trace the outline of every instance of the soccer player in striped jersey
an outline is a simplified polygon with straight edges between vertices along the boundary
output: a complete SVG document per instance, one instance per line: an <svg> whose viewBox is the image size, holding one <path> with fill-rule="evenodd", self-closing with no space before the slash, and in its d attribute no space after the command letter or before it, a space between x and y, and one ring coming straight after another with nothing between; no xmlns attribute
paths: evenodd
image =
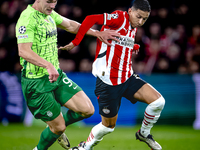
<svg viewBox="0 0 200 150"><path fill-rule="evenodd" d="M22 90L29 109L36 119L40 119L49 125L42 133L38 144L33 150L47 150L58 138L58 142L67 150L70 146L69 141L64 133L66 126L83 119L91 116L94 112L94 108L90 100L80 87L66 76L66 75L59 67L57 41L57 27L58 27L72 33L76 33L81 25L77 22L63 17L54 11L54 9L57 3L57 0L35 0L34 5L29 5L21 14L16 26L16 34L20 59L20 62L23 68L22 71L22 78L21 80ZM96 30L89 29L87 34L94 36L109 44L107 39L111 38L116 40L115 36L120 35L114 31L112 32L100 32ZM61 106L66 106L69 110L66 114L61 114Z"/></svg>
<svg viewBox="0 0 200 150"><path fill-rule="evenodd" d="M135 134L137 139L146 143L152 150L161 150L162 148L153 138L149 131L157 121L165 104L165 100L161 94L149 84L141 79L137 74L135 74L132 68L132 54L138 52L139 46L134 44L137 27L142 26L148 18L151 10L149 2L146 0L135 0L131 8L128 9L128 12L117 10L110 14L107 13L87 16L83 22L74 40L66 46L59 48L69 50L78 45L89 28L95 24L103 25L101 31L111 30L115 30L121 35L118 42L111 40L110 39L111 47L103 43L98 39L97 40L96 56L93 65L92 73L97 77L95 93L97 97L99 105L99 110L102 120L100 123L93 127L86 142L81 142L78 147L71 148L73 149L83 148L86 150L92 150L95 145L101 141L106 134L113 132L115 127L122 97L128 98L133 104L138 101L143 102L148 104L145 111L142 125L138 132Z"/></svg>

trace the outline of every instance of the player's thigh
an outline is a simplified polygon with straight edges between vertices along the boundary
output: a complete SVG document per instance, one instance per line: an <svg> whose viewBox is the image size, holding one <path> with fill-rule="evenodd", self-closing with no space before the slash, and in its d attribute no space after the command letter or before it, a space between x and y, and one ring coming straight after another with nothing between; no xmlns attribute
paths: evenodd
<svg viewBox="0 0 200 150"><path fill-rule="evenodd" d="M97 78L96 83L95 95L97 96L99 108L99 114L107 118L111 118L117 115L121 104L121 99L123 94L126 89L123 84L115 86L109 85L103 82L101 79Z"/></svg>
<svg viewBox="0 0 200 150"><path fill-rule="evenodd" d="M134 104L138 101L134 96L136 92L137 94L137 91L143 87L143 86L147 83L138 76L140 75L134 74L125 82L125 86L126 90L123 94L123 98L124 97L130 101L132 101L130 102Z"/></svg>
<svg viewBox="0 0 200 150"><path fill-rule="evenodd" d="M26 101L28 107L33 115L36 119L40 119L46 122L46 121L50 121L55 119L55 118L59 116L61 108L60 104L56 101L54 96L53 89L55 88L55 84L53 84L51 85L49 81L47 76L44 76L44 77L36 79L30 79L22 77L22 89L24 97Z"/></svg>
<svg viewBox="0 0 200 150"><path fill-rule="evenodd" d="M48 121L52 121L53 120L59 116L61 111L61 107L59 103L55 100L53 92L48 92L46 93L33 93L31 96L29 93L29 97L27 99L27 105L30 110L36 119L40 119L44 121L44 122Z"/></svg>
<svg viewBox="0 0 200 150"><path fill-rule="evenodd" d="M66 76L66 74L62 73L61 75L61 79L60 79L58 87L55 91L55 97L56 99L61 105L66 107L76 112L81 112L86 111L89 109L93 109L93 106L89 98L88 97L78 85Z"/></svg>
<svg viewBox="0 0 200 150"><path fill-rule="evenodd" d="M60 81L58 82L58 86L56 90L54 90L55 98L61 105L62 106L68 101L77 93L83 90L74 82L70 79L63 73L59 75L62 77L60 77Z"/></svg>
<svg viewBox="0 0 200 150"><path fill-rule="evenodd" d="M140 101L149 104L154 101L158 99L160 96L161 98L161 95L154 87L147 83L145 84L134 94L134 98L135 98Z"/></svg>
<svg viewBox="0 0 200 150"><path fill-rule="evenodd" d="M85 93L84 91L80 91L78 92L69 99L64 105L66 107L74 111L84 115L84 114L86 115L90 115L94 113L94 108L92 103L89 98Z"/></svg>
<svg viewBox="0 0 200 150"><path fill-rule="evenodd" d="M84 115L84 114L87 115L88 113L90 114L94 112L94 108L89 98L88 97L78 85L66 76L66 74L62 73L61 75L61 79L59 83L59 87L55 90L55 95L56 99L61 105L66 107L76 112L78 112Z"/></svg>

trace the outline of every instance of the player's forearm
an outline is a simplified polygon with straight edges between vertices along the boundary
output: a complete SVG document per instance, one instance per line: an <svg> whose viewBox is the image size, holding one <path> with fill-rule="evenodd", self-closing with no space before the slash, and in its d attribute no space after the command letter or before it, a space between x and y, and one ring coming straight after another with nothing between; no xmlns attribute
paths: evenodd
<svg viewBox="0 0 200 150"><path fill-rule="evenodd" d="M65 29L66 30L71 33L76 34L77 34L79 29L81 25L80 23L79 25L79 23L75 21L71 21L70 23L70 27ZM96 38L97 34L95 33L100 32L98 30L90 29L86 32L86 35L95 36Z"/></svg>
<svg viewBox="0 0 200 150"><path fill-rule="evenodd" d="M77 34L75 33L77 33L79 28L81 24L75 21L68 19L64 17L63 18L63 22L61 24L57 25L57 27L67 31L71 33Z"/></svg>
<svg viewBox="0 0 200 150"><path fill-rule="evenodd" d="M64 17L63 18L63 22L59 25L58 26L58 27L67 31L74 34L77 34L81 25L81 24L73 20L68 19ZM94 15L92 15L86 18L86 20L89 20L87 22L89 21L90 23L90 27L86 28L88 29L83 32L85 32L84 34L92 36L97 37L99 32L98 30L91 29L91 27L98 21L95 21L94 17L95 19ZM92 21L91 18L91 17L93 17ZM83 23L85 24L84 21ZM87 24L89 23L87 23L85 23Z"/></svg>
<svg viewBox="0 0 200 150"><path fill-rule="evenodd" d="M19 56L21 57L32 64L33 64L40 67L47 68L51 65L52 65L51 63L42 58L37 54L35 52L34 53L30 47L29 49L29 46L24 45L25 43L21 44L18 44Z"/></svg>
<svg viewBox="0 0 200 150"><path fill-rule="evenodd" d="M98 37L98 34L100 31L93 29L90 28L86 33L86 35L95 36L93 37Z"/></svg>
<svg viewBox="0 0 200 150"><path fill-rule="evenodd" d="M70 23L70 27L68 28L67 29L68 32L75 34L77 34L78 31L80 26L81 26L81 24L75 21L71 20Z"/></svg>

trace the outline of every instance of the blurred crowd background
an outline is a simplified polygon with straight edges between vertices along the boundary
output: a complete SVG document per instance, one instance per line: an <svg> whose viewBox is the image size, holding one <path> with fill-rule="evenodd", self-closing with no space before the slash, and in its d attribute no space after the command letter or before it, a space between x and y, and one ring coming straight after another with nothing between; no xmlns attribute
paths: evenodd
<svg viewBox="0 0 200 150"><path fill-rule="evenodd" d="M198 19L198 2L186 0L149 0L152 8L151 14L145 25L139 28L138 29L135 43L141 44L139 55L133 55L133 67L136 72L144 74L159 73L168 73L191 74L200 72L200 19ZM20 73L21 67L19 63L19 59L17 45L17 41L15 35L15 26L21 12L30 4L34 2L34 0L0 0L0 71L9 71L15 73ZM59 0L55 10L63 16L81 23L87 15L104 13L105 12L110 13L115 10L127 10L133 1L131 0L116 1L112 0L107 1L105 0L89 0L85 1L81 0ZM96 38L86 36L81 44L69 52L65 51L59 51L60 68L67 72L91 72L92 67L92 63L94 59L96 47ZM58 29L58 46L63 46L69 43L76 36L63 30ZM100 30L100 26L93 26L93 28Z"/></svg>
<svg viewBox="0 0 200 150"><path fill-rule="evenodd" d="M152 10L149 18L145 24L138 29L135 42L141 45L139 55L133 55L133 68L135 72L140 74L143 79L155 86L163 95L167 101L164 111L163 110L160 123L187 124L191 125L194 121L193 125L195 129L200 129L200 42L200 22L198 9L199 9L198 1L180 0L149 0ZM26 8L28 4L32 4L35 0L1 0L0 3L0 121L5 125L13 121L20 121L24 120L25 125L32 125L32 116L26 107L21 90L20 77L21 68L19 61L17 42L15 35L15 26L21 12ZM69 78L76 82L81 86L92 101L97 110L98 106L93 90L95 85L95 78L91 75L92 63L95 57L96 45L96 37L85 36L81 44L69 52L65 51L59 51L60 68L66 72ZM94 14L110 13L116 10L120 10L127 11L134 0L125 0L121 1L111 0L59 0L55 10L63 16L81 23L87 15ZM141 103L134 105L134 109L125 101L123 101L118 122L120 125L120 119L123 124L133 124L135 118L136 123L140 123L143 118L143 111L146 106ZM66 45L74 39L75 35L58 28L58 47ZM86 123L98 120L99 115L96 112ZM100 30L101 26L93 25L94 29ZM130 114L135 114L131 120Z"/></svg>

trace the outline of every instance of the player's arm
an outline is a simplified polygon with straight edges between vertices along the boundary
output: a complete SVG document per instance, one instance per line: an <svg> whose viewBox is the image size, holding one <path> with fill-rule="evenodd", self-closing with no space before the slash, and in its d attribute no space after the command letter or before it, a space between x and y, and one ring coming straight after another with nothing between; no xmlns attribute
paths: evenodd
<svg viewBox="0 0 200 150"><path fill-rule="evenodd" d="M64 17L62 17L63 19L62 23L58 25L57 26L57 27L65 30L71 33L77 34L75 33L77 33L79 28L81 24L73 20L68 19Z"/></svg>
<svg viewBox="0 0 200 150"><path fill-rule="evenodd" d="M95 30L90 29L94 24L98 24L102 25L103 23L104 18L103 17L103 13L101 16L101 14L99 15L90 15L86 17L78 29L78 32L75 38L72 42L65 46L64 47L60 47L59 49L64 50L70 50L74 48L75 46L79 45L79 44L83 38L86 33L87 35L87 33L92 31L92 32ZM102 40L101 37L96 36L101 40ZM99 33L101 32L97 32L95 33Z"/></svg>
<svg viewBox="0 0 200 150"><path fill-rule="evenodd" d="M98 38L103 42L110 45L110 43L106 40L110 39L118 41L117 36L120 36L120 34L115 31L106 31L100 32L97 30L91 29L91 28L95 23L94 21L93 25L89 25L90 27L85 32L83 36L86 34L89 35L93 36ZM63 16L63 21L60 25L56 26L67 31L71 33L77 34L81 25L81 24L78 23L78 22L68 19L64 17Z"/></svg>
<svg viewBox="0 0 200 150"><path fill-rule="evenodd" d="M47 69L47 70L49 74L49 81L51 82L56 81L59 75L59 74L53 65L49 62L42 58L31 49L32 45L32 43L19 43L18 46L18 50L19 56L26 60L27 61L37 66L39 66Z"/></svg>
<svg viewBox="0 0 200 150"><path fill-rule="evenodd" d="M74 46L75 46L79 45L82 40L84 36L87 32L94 24L103 25L104 21L104 15L102 14L98 14L100 15L90 15L85 18L81 25L77 34L75 38L72 42Z"/></svg>
<svg viewBox="0 0 200 150"><path fill-rule="evenodd" d="M79 28L81 25L81 24L73 20L68 19L64 17L63 18L63 22L59 25L58 26L58 27L63 29L71 33L76 34L78 33ZM85 34L97 37L97 33L100 31L92 29L88 29L87 33Z"/></svg>

